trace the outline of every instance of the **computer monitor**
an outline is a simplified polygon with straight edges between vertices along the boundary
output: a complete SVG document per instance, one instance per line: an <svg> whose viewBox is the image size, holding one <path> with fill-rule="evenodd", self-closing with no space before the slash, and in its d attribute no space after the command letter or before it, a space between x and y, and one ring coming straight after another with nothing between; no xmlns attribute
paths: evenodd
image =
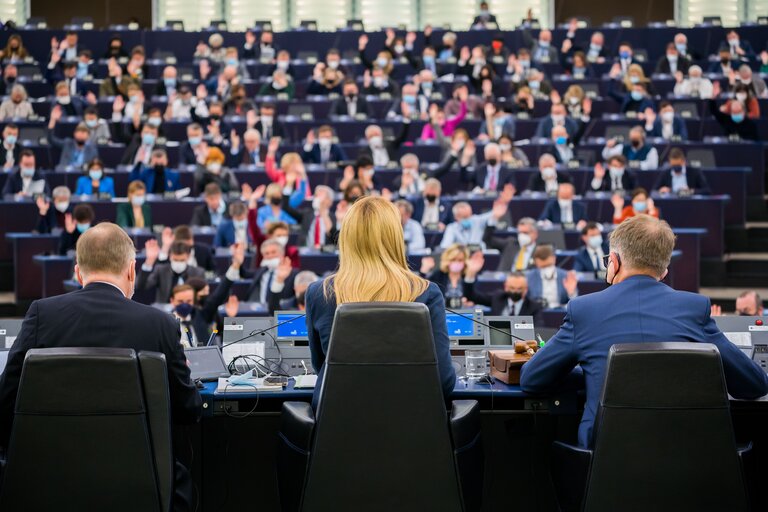
<svg viewBox="0 0 768 512"><path fill-rule="evenodd" d="M202 381L214 381L221 377L229 377L230 373L223 359L221 350L215 346L209 347L197 347L187 348L184 350L190 369L192 380L199 379Z"/></svg>
<svg viewBox="0 0 768 512"><path fill-rule="evenodd" d="M486 345L490 348L497 348L514 346L514 342L519 338L523 340L535 340L535 330L532 316L489 316L484 319L485 323L496 329L484 328ZM516 336L514 339L512 335Z"/></svg>
<svg viewBox="0 0 768 512"><path fill-rule="evenodd" d="M481 309L474 310L460 310L455 313L450 312L446 312L446 326L451 344L461 346L480 346L484 345L484 340L482 324L483 320L483 314Z"/></svg>
<svg viewBox="0 0 768 512"><path fill-rule="evenodd" d="M308 338L306 322L306 317L304 313L300 311L276 311L274 318L275 331L274 335L278 342L291 342L295 345L308 344Z"/></svg>
<svg viewBox="0 0 768 512"><path fill-rule="evenodd" d="M22 319L0 319L0 348L10 348L20 332L23 321Z"/></svg>
<svg viewBox="0 0 768 512"><path fill-rule="evenodd" d="M764 344L768 343L768 317L754 316L737 316L720 316L714 317L716 323L718 327L728 339L743 351L747 356L752 357L753 353L753 347L758 344Z"/></svg>
<svg viewBox="0 0 768 512"><path fill-rule="evenodd" d="M273 326L273 317L232 317L224 319L222 342L226 345L244 337L253 332L258 332L267 330ZM271 340L266 332L253 336L251 339L243 341L264 341Z"/></svg>

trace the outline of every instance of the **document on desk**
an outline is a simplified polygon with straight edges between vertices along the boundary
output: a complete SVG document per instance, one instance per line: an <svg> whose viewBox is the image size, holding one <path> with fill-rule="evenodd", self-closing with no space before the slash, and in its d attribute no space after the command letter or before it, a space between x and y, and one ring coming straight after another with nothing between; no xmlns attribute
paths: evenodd
<svg viewBox="0 0 768 512"><path fill-rule="evenodd" d="M317 375L301 375L295 377L294 389L312 389L316 387L317 379Z"/></svg>
<svg viewBox="0 0 768 512"><path fill-rule="evenodd" d="M216 394L234 394L260 392L277 392L282 391L283 387L280 385L265 385L262 378L252 378L243 383L232 384L228 378L220 377L218 381L217 387L215 391Z"/></svg>

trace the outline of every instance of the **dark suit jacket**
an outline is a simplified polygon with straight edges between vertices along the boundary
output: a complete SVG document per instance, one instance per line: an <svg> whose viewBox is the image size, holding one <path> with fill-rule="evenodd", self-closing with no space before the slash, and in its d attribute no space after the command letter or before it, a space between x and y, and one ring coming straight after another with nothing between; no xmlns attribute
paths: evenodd
<svg viewBox="0 0 768 512"><path fill-rule="evenodd" d="M234 244L236 235L234 223L231 219L225 219L219 224L214 240L214 247L229 247ZM246 228L246 234L250 244L251 243L250 236Z"/></svg>
<svg viewBox="0 0 768 512"><path fill-rule="evenodd" d="M390 160L394 162L398 162L399 150L404 141L406 140L411 124L410 122L403 122L400 132L396 138L390 141L385 141L383 144L384 148L387 152ZM362 146L358 153L358 157L365 155L369 157L373 160L373 153L369 145Z"/></svg>
<svg viewBox="0 0 768 512"><path fill-rule="evenodd" d="M8 151L4 144L0 143L0 167L4 166L7 161L7 155ZM20 145L17 142L13 147L12 151L13 159L14 164L17 165L19 161L19 156L21 149Z"/></svg>
<svg viewBox="0 0 768 512"><path fill-rule="evenodd" d="M477 16L473 19L472 26L479 25L477 24L482 24L497 23L496 18L496 16L490 13L487 17Z"/></svg>
<svg viewBox="0 0 768 512"><path fill-rule="evenodd" d="M340 97L332 102L330 108L329 115L340 116L348 116L349 112L346 98ZM356 114L363 114L368 115L368 104L364 96L358 95L356 98Z"/></svg>
<svg viewBox="0 0 768 512"><path fill-rule="evenodd" d="M273 119L272 123L271 134L272 137L278 137L285 138L285 131L284 127L282 123L276 119ZM259 120L254 127L260 134L264 143L268 143L268 139L266 137L264 126L261 120Z"/></svg>
<svg viewBox="0 0 768 512"><path fill-rule="evenodd" d="M525 190L531 191L544 192L546 189L545 184L540 172L536 172L531 175L528 182L527 186ZM565 171L557 170L557 179L558 183L572 183L572 179L569 173Z"/></svg>
<svg viewBox="0 0 768 512"><path fill-rule="evenodd" d="M233 282L223 276L220 282L215 289L205 300L202 305L196 306L192 313L191 322L197 340L200 345L204 345L208 340L211 334L211 324L218 319L218 307L228 300Z"/></svg>
<svg viewBox="0 0 768 512"><path fill-rule="evenodd" d="M202 204L195 207L193 211L193 215L190 221L190 225L195 226L211 226L211 216L206 204ZM231 217L229 217L228 208L226 208L223 214L223 218L227 219Z"/></svg>
<svg viewBox="0 0 768 512"><path fill-rule="evenodd" d="M688 188L697 194L707 195L711 193L709 186L703 174L698 168L687 166L685 169ZM667 169L659 175L653 189L657 190L663 187L667 187L672 188L672 169Z"/></svg>
<svg viewBox="0 0 768 512"><path fill-rule="evenodd" d="M680 117L676 115L673 119L672 125L673 129L673 134L679 136L683 140L687 140L688 136L687 127L684 120ZM658 116L654 122L652 130L646 130L646 137L662 137L662 121Z"/></svg>
<svg viewBox="0 0 768 512"><path fill-rule="evenodd" d="M131 228L135 227L135 221L133 207L130 202L117 204L116 219L115 223L124 228ZM144 219L144 227L149 229L153 226L151 205L145 202L142 206L142 212Z"/></svg>
<svg viewBox="0 0 768 512"><path fill-rule="evenodd" d="M670 63L665 54L659 60L656 66L655 73L660 74L671 74L671 68ZM681 72L686 75L691 64L686 57L679 56L677 64L677 70Z"/></svg>
<svg viewBox="0 0 768 512"><path fill-rule="evenodd" d="M474 303L486 306L491 308L491 315L497 316L502 314L507 305L507 296L503 291L489 294L483 293L475 290L475 282L470 283L464 282L464 288L465 296ZM543 316L541 304L529 300L527 297L523 299L523 303L518 316L532 316L534 321L534 325L543 326Z"/></svg>
<svg viewBox="0 0 768 512"><path fill-rule="evenodd" d="M623 190L628 191L634 190L635 186L635 179L633 174L628 170L630 169L625 169L621 179L622 185ZM612 183L609 171L606 171L606 173L602 180L599 191L612 191ZM590 189L591 187L591 179L590 181Z"/></svg>
<svg viewBox="0 0 768 512"><path fill-rule="evenodd" d="M171 316L154 308L126 299L121 292L109 284L93 283L80 290L33 302L28 311L20 333L9 354L7 366L0 382L0 443L7 447L24 357L29 349L60 347L102 347L123 348L164 353L167 362L170 396L173 421L178 424L197 422L201 413L201 399L195 387L189 380L190 372L179 341L179 328Z"/></svg>
<svg viewBox="0 0 768 512"><path fill-rule="evenodd" d="M452 210L452 203L444 198L440 198L438 202L439 218L439 222L447 225L453 221ZM414 208L412 218L421 224L422 220L425 208L424 199L422 196L416 196L409 199Z"/></svg>
<svg viewBox="0 0 768 512"><path fill-rule="evenodd" d="M63 105L54 100L49 107L52 109L57 105L61 108L63 117L82 117L84 108L83 102L80 98L75 96L71 96L71 102L67 105Z"/></svg>
<svg viewBox="0 0 768 512"><path fill-rule="evenodd" d="M259 302L259 300L261 289L261 279L268 270L266 267L260 267L251 275L244 271L240 271L253 279L253 282L248 289L246 293L247 300L255 302ZM294 284L295 278L299 271L294 268L289 276L284 283L283 291L278 296L278 300L292 297L295 295ZM269 298L274 294L268 289L266 303L269 304L270 300L275 301Z"/></svg>
<svg viewBox="0 0 768 512"><path fill-rule="evenodd" d="M540 120L535 133L535 137L540 138L545 138L549 139L551 137L551 133L554 123L550 115ZM565 117L564 126L569 137L572 140L576 139L579 129L579 123L570 117Z"/></svg>
<svg viewBox="0 0 768 512"><path fill-rule="evenodd" d="M461 181L468 184L472 188L477 187L484 188L486 179L488 174L488 164L484 164L479 166L474 172L470 172L466 167L460 167ZM495 191L502 191L506 183L514 183L514 175L512 170L501 165L498 172L498 177Z"/></svg>
<svg viewBox="0 0 768 512"><path fill-rule="evenodd" d="M547 202L543 211L538 220L548 220L554 224L561 224L561 209L557 199L552 199ZM588 220L587 217L586 207L580 202L574 201L571 208L572 209L573 223L575 224L582 220Z"/></svg>
<svg viewBox="0 0 768 512"><path fill-rule="evenodd" d="M6 182L3 188L2 196L12 195L20 192L23 188L23 180L18 169L14 173L7 177ZM47 181L40 171L36 170L32 180L34 181L41 180L45 180L45 184L44 193L48 196L50 196L50 189Z"/></svg>
<svg viewBox="0 0 768 512"><path fill-rule="evenodd" d="M154 168L148 167L141 164L138 164L133 167L129 176L129 182L135 180L141 180L145 185L148 193L153 193L155 185L155 180L157 176ZM180 179L180 174L176 171L169 168L165 168L162 175L164 184L163 191L168 192L175 191L181 188Z"/></svg>
<svg viewBox="0 0 768 512"><path fill-rule="evenodd" d="M52 203L45 215L38 215L38 221L35 229L36 233L45 234L51 233L53 229L64 226L64 213L61 213L53 207ZM71 214L73 209L74 208L70 205L66 212Z"/></svg>
<svg viewBox="0 0 768 512"><path fill-rule="evenodd" d="M520 249L516 237L497 238L493 236L495 230L495 226L488 226L484 232L483 241L486 245L486 247L499 250L501 254L497 270L502 271L509 272L513 267ZM531 268L534 266L532 257L533 251L531 251L531 257L527 263L525 268Z"/></svg>
<svg viewBox="0 0 768 512"><path fill-rule="evenodd" d="M321 164L321 152L319 144L314 144L309 152L302 150L302 160L306 163ZM329 156L329 162L338 162L347 160L347 156L341 146L335 143L331 145Z"/></svg>
<svg viewBox="0 0 768 512"><path fill-rule="evenodd" d="M155 303L168 303L171 297L172 290L177 284L174 274L169 263L157 262L150 273L139 268L136 285L136 289L156 289ZM184 282L191 277L204 277L205 271L199 267L188 266L182 276Z"/></svg>
<svg viewBox="0 0 768 512"><path fill-rule="evenodd" d="M586 379L586 402L577 440L582 448L592 445L593 426L605 376L606 363L610 347L616 343L685 341L712 343L718 348L722 360L728 393L736 398L754 399L768 394L768 377L764 371L721 333L710 315L710 302L707 297L686 292L676 291L648 276L633 276L602 291L575 298L568 303L564 322L558 333L522 368L520 384L524 392L545 393L552 391L579 363Z"/></svg>
<svg viewBox="0 0 768 512"><path fill-rule="evenodd" d="M573 269L578 272L595 272L600 270L599 266L596 267L594 261L590 256L586 247L582 246L578 251L574 259L574 264ZM609 254L609 245L607 240L603 242L602 248L604 256Z"/></svg>
<svg viewBox="0 0 768 512"><path fill-rule="evenodd" d="M746 117L742 122L738 123L734 122L730 116L720 111L715 101L712 98L709 102L709 109L712 114L720 125L723 131L727 136L736 135L745 140L759 140L759 134L756 122Z"/></svg>
<svg viewBox="0 0 768 512"><path fill-rule="evenodd" d="M123 154L120 164L123 165L133 165L138 151L142 144L141 134L137 133L130 140Z"/></svg>

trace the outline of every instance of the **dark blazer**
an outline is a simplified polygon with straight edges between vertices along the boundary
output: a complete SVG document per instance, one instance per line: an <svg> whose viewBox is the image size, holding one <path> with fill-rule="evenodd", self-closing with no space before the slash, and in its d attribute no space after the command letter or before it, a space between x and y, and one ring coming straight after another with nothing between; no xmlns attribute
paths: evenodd
<svg viewBox="0 0 768 512"><path fill-rule="evenodd" d="M14 173L7 177L5 184L2 191L2 196L13 195L20 192L23 188L23 180L19 170L17 169ZM40 171L36 170L32 179L33 181L44 180L45 184L44 193L48 196L50 196L50 189L47 181Z"/></svg>
<svg viewBox="0 0 768 512"><path fill-rule="evenodd" d="M573 269L578 272L595 272L600 270L599 266L595 268L595 264L586 247L582 246L578 251L574 259L574 264ZM609 255L609 245L607 241L604 241L602 248L604 255Z"/></svg>
<svg viewBox="0 0 768 512"><path fill-rule="evenodd" d="M740 39L739 44L740 48L746 53L740 57L748 61L754 59L756 54L751 44L747 40ZM718 51L730 51L730 46L726 40L721 43L719 47Z"/></svg>
<svg viewBox="0 0 768 512"><path fill-rule="evenodd" d="M709 186L701 170L694 167L686 166L685 170L688 187L691 190L696 194L707 195L711 194ZM672 188L672 170L668 168L659 175L653 189L657 190L663 187L667 187Z"/></svg>
<svg viewBox="0 0 768 512"><path fill-rule="evenodd" d="M226 159L226 163L225 165L231 169L236 169L241 166L260 165L264 160L266 152L260 146L258 154L258 160L254 159L250 151L247 150L242 143L234 154L230 151L225 152Z"/></svg>
<svg viewBox="0 0 768 512"><path fill-rule="evenodd" d="M561 209L557 199L550 199L547 203L538 220L548 220L554 224L561 224ZM587 216L586 208L581 202L573 201L571 209L572 209L573 223L575 224L583 220L588 220Z"/></svg>
<svg viewBox="0 0 768 512"><path fill-rule="evenodd" d="M485 229L483 240L487 247L499 250L501 254L497 270L508 272L512 270L520 250L516 237L498 238L493 237L495 227L489 226ZM532 255L536 244L534 244L534 248L531 252L531 256L526 264L526 268L532 268L534 265Z"/></svg>
<svg viewBox="0 0 768 512"><path fill-rule="evenodd" d="M53 229L64 226L64 213L61 213L54 208L53 204L51 204L46 214L47 215L38 215L38 221L34 231L41 234L50 234ZM65 213L72 213L73 207L70 205Z"/></svg>
<svg viewBox="0 0 768 512"><path fill-rule="evenodd" d="M142 144L142 139L140 133L136 133L130 140L122 156L120 164L123 165L134 165L134 161L140 148Z"/></svg>
<svg viewBox="0 0 768 512"><path fill-rule="evenodd" d="M73 165L72 161L76 150L76 144L73 138L67 138L61 139L54 134L52 129L48 133L51 145L61 150L58 166L66 166ZM83 155L83 165L87 164L99 156L98 151L98 147L95 142L89 141L82 147Z"/></svg>
<svg viewBox="0 0 768 512"><path fill-rule="evenodd" d="M214 291L206 298L202 305L196 306L192 313L191 322L197 340L200 345L206 344L211 334L211 325L218 319L218 307L228 300L233 282L223 276L221 280Z"/></svg>
<svg viewBox="0 0 768 512"><path fill-rule="evenodd" d="M496 19L496 15L490 14L486 17L484 17L479 15L475 17L472 23L472 26L479 25L477 24L482 24L497 23Z"/></svg>
<svg viewBox="0 0 768 512"><path fill-rule="evenodd" d="M266 267L258 267L252 275L248 275L253 281L246 293L247 300L254 302L259 302L258 298L260 297L261 287L261 279L268 270ZM295 296L294 283L298 271L294 268L284 283L284 287L282 292L278 294L279 300ZM269 305L272 292L268 289L266 303ZM240 273L244 273L242 269Z"/></svg>
<svg viewBox="0 0 768 512"><path fill-rule="evenodd" d="M306 295L306 319L312 363L313 367L318 374L318 381L313 399L313 405L317 404L323 376L325 359L328 349L333 321L335 316L336 304L334 296L326 299L323 290L323 281L317 281L308 287ZM414 302L423 303L429 308L439 372L444 395L448 399L455 386L455 372L453 368L450 352L450 343L447 331L443 295L434 283L430 283L426 291L416 298Z"/></svg>
<svg viewBox="0 0 768 512"><path fill-rule="evenodd" d="M736 398L753 399L768 394L768 377L764 371L721 333L710 315L710 302L707 297L686 292L676 291L648 276L633 276L602 291L573 299L568 303L564 322L558 333L522 368L520 383L523 391L531 393L546 393L554 390L558 383L580 363L586 381L586 402L577 440L582 448L591 446L595 416L604 381L608 353L612 344L628 342L659 342L682 341L713 343L718 348L722 360L728 392Z"/></svg>
<svg viewBox="0 0 768 512"><path fill-rule="evenodd" d="M525 190L543 192L546 190L545 184L540 172L536 172L531 175ZM565 171L557 170L557 183L572 183L572 179L569 173Z"/></svg>
<svg viewBox="0 0 768 512"><path fill-rule="evenodd" d="M670 63L665 54L658 61L655 69L655 73L660 74L671 74L671 68ZM677 70L681 72L686 75L691 64L686 57L679 56L677 63Z"/></svg>
<svg viewBox="0 0 768 512"><path fill-rule="evenodd" d="M633 174L628 170L630 169L625 169L621 179L622 185L622 189L626 191L634 190L635 186L635 179ZM600 187L597 191L612 191L612 183L609 171L606 171L601 183ZM589 185L591 190L591 179Z"/></svg>
<svg viewBox="0 0 768 512"><path fill-rule="evenodd" d="M340 116L348 116L349 112L347 102L345 97L340 97L333 101L330 107L329 115ZM363 114L368 115L368 104L364 96L358 95L355 101L357 114Z"/></svg>
<svg viewBox="0 0 768 512"><path fill-rule="evenodd" d="M3 167L7 161L7 155L8 151L4 144L0 143L0 167ZM16 166L19 161L19 155L21 151L21 146L17 142L13 147L11 151L13 157L13 161Z"/></svg>
<svg viewBox="0 0 768 512"><path fill-rule="evenodd" d="M486 306L491 308L491 315L497 316L502 314L507 305L507 296L503 291L489 294L483 293L475 290L475 282L468 283L465 280L464 287L465 296L474 303ZM534 321L534 325L543 326L544 319L543 316L543 310L540 303L532 301L525 297L518 316L532 316Z"/></svg>
<svg viewBox="0 0 768 512"><path fill-rule="evenodd" d="M177 284L174 277L174 274L169 263L157 262L150 273L140 268L137 277L136 288L144 290L149 289L156 289L155 303L168 303L171 297L173 287ZM185 282L192 277L197 277L204 278L205 272L202 268L198 267L189 266L181 276Z"/></svg>
<svg viewBox="0 0 768 512"><path fill-rule="evenodd" d="M83 101L79 97L75 96L71 96L71 102L67 105L63 105L59 103L55 100L51 102L50 106L51 110L57 105L61 108L63 117L82 117L84 108Z"/></svg>
<svg viewBox="0 0 768 512"><path fill-rule="evenodd" d="M551 137L551 133L554 123L550 115L540 120L535 133L535 138L545 138L549 139ZM568 135L571 140L575 139L579 131L579 123L571 117L566 116L564 123L564 126Z"/></svg>
<svg viewBox="0 0 768 512"><path fill-rule="evenodd" d="M760 140L757 125L753 119L745 117L743 121L739 123L734 122L730 116L720 111L714 99L709 99L709 110L720 125L724 133L728 136L737 135L744 140Z"/></svg>
<svg viewBox="0 0 768 512"><path fill-rule="evenodd" d="M387 151L390 161L398 162L399 150L404 141L406 140L411 124L410 122L403 122L399 135L394 139L390 141L385 141L383 144L384 149ZM358 157L365 155L369 157L373 160L373 153L369 145L366 144L365 146L361 147L358 153Z"/></svg>
<svg viewBox="0 0 768 512"><path fill-rule="evenodd" d="M310 151L304 151L302 148L302 160L306 163L321 164L321 152L319 144L314 144ZM338 162L347 160L347 156L341 146L335 143L331 145L329 153L329 162Z"/></svg>
<svg viewBox="0 0 768 512"><path fill-rule="evenodd" d="M59 244L58 251L60 255L66 255L70 250L75 250L77 241L81 234L76 228L72 233L67 232L64 228L59 235Z"/></svg>
<svg viewBox="0 0 768 512"><path fill-rule="evenodd" d="M190 225L195 226L211 226L211 217L210 213L206 204L202 204L195 207L193 211L193 215L190 221ZM229 218L228 208L225 208L223 215L224 220Z"/></svg>
<svg viewBox="0 0 768 512"><path fill-rule="evenodd" d="M131 228L135 227L135 221L133 207L129 201L125 203L119 203L117 206L115 223L121 227L126 228ZM145 202L141 207L144 220L144 227L150 229L153 227L152 215L152 210L151 205Z"/></svg>
<svg viewBox="0 0 768 512"><path fill-rule="evenodd" d="M479 166L474 172L470 172L467 167L460 167L460 173L461 181L470 185L472 188L477 187L484 188L485 183L488 173L488 164L484 164ZM498 177L495 191L502 191L505 185L514 182L514 177L513 170L507 168L503 165L501 165L498 172Z"/></svg>
<svg viewBox="0 0 768 512"><path fill-rule="evenodd" d="M285 138L285 131L284 127L282 123L276 119L272 119L271 136L276 137ZM260 119L254 126L254 127L260 134L264 143L268 142L266 135L264 125Z"/></svg>
<svg viewBox="0 0 768 512"><path fill-rule="evenodd" d="M7 447L11 429L24 358L28 350L38 348L85 347L133 348L138 351L150 351L165 354L172 417L175 424L186 424L198 422L202 411L202 400L197 390L190 380L190 371L179 340L180 332L178 325L170 315L151 307L126 299L120 291L109 284L93 283L77 291L33 302L29 308L20 332L8 355L8 362L0 381L0 444ZM187 469L177 461L175 465L175 481L186 481L189 477ZM180 485L176 490L177 499L182 502L192 503L192 496L185 496Z"/></svg>
<svg viewBox="0 0 768 512"><path fill-rule="evenodd" d="M135 180L141 180L145 185L148 193L153 193L157 174L153 168L140 164L134 166L129 175L129 182ZM181 188L180 179L180 174L176 171L169 168L164 168L162 175L164 184L163 191L168 192L179 190Z"/></svg>
<svg viewBox="0 0 768 512"><path fill-rule="evenodd" d="M193 165L197 164L197 159L194 152L188 140L179 147L179 165Z"/></svg>
<svg viewBox="0 0 768 512"><path fill-rule="evenodd" d="M688 135L686 123L680 116L675 115L672 122L673 134L680 137L683 140L688 140ZM653 127L650 131L646 129L645 131L647 137L662 137L662 122L658 115L654 122Z"/></svg>
<svg viewBox="0 0 768 512"><path fill-rule="evenodd" d="M215 247L229 247L235 243L235 229L233 221L230 218L222 221L218 227L215 237L214 244ZM253 242L250 238L250 234L246 228L246 232L249 244Z"/></svg>
<svg viewBox="0 0 768 512"><path fill-rule="evenodd" d="M447 225L453 221L452 210L452 202L443 198L438 198L439 222ZM413 212L412 219L420 223L421 223L425 209L424 198L421 196L416 196L409 199L409 201L413 206Z"/></svg>
<svg viewBox="0 0 768 512"><path fill-rule="evenodd" d="M531 298L532 300L543 299L543 284L540 271L535 267L527 271L526 275L528 282L528 290L527 297ZM569 297L564 285L563 282L567 275L567 271L558 267L556 270L556 280L560 306L567 304L569 301Z"/></svg>

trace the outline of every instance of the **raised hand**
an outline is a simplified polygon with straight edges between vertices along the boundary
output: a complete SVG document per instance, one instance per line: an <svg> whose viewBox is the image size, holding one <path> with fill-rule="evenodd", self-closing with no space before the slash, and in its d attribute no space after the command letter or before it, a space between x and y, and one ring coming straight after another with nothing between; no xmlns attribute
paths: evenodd
<svg viewBox="0 0 768 512"><path fill-rule="evenodd" d="M429 256L425 256L421 258L420 271L421 274L425 275L431 272L435 267L435 261L433 257Z"/></svg>
<svg viewBox="0 0 768 512"><path fill-rule="evenodd" d="M255 127L259 120L259 117L255 109L247 110L246 117L246 124L247 128L251 129Z"/></svg>
<svg viewBox="0 0 768 512"><path fill-rule="evenodd" d="M597 162L594 167L594 178L599 180L603 179L606 173L605 167L599 162ZM622 208L623 206L623 199L622 201Z"/></svg>
<svg viewBox="0 0 768 512"><path fill-rule="evenodd" d="M276 270L275 274L275 278L276 282L280 283L284 283L285 281L290 275L292 271L292 265L291 261L289 257L284 257L281 261Z"/></svg>
<svg viewBox="0 0 768 512"><path fill-rule="evenodd" d="M481 271L484 266L485 261L484 256L482 251L477 251L472 254L467 262L466 269L466 273L465 277L473 277L477 275Z"/></svg>
<svg viewBox="0 0 768 512"><path fill-rule="evenodd" d="M253 189L252 187L249 183L245 182L241 184L241 197L247 200L250 199L250 198L253 193Z"/></svg>
<svg viewBox="0 0 768 512"><path fill-rule="evenodd" d="M577 291L578 281L575 271L569 271L566 275L565 279L563 281L563 285L568 293L569 297L575 295L576 291Z"/></svg>
<svg viewBox="0 0 768 512"><path fill-rule="evenodd" d="M470 59L471 55L469 47L465 46L460 49L459 60L463 62L467 62Z"/></svg>
<svg viewBox="0 0 768 512"><path fill-rule="evenodd" d="M516 187L511 183L506 183L503 188L499 199L508 203L513 198L516 193Z"/></svg>
<svg viewBox="0 0 768 512"><path fill-rule="evenodd" d="M66 213L64 218L65 224L65 228L66 232L70 234L74 233L77 224L73 217L71 213Z"/></svg>
<svg viewBox="0 0 768 512"><path fill-rule="evenodd" d="M508 208L508 202L501 199L494 202L492 209L492 216L495 220L499 220L507 214Z"/></svg>
<svg viewBox="0 0 768 512"><path fill-rule="evenodd" d="M361 34L358 40L358 47L360 51L364 50L368 44L369 40L368 36L365 34Z"/></svg>
<svg viewBox="0 0 768 512"><path fill-rule="evenodd" d="M239 300L236 295L230 295L225 305L225 310L227 317L236 317L238 313L239 309Z"/></svg>
<svg viewBox="0 0 768 512"><path fill-rule="evenodd" d="M245 40L246 44L251 45L255 44L256 40L256 36L255 35L252 31L248 30L245 33Z"/></svg>
<svg viewBox="0 0 768 512"><path fill-rule="evenodd" d="M316 138L315 133L313 129L310 129L307 134L306 139L306 144L310 145L314 145L316 142Z"/></svg>
<svg viewBox="0 0 768 512"><path fill-rule="evenodd" d="M153 266L157 260L159 256L160 251L160 247L155 239L149 239L145 244L145 265Z"/></svg>
<svg viewBox="0 0 768 512"><path fill-rule="evenodd" d="M38 196L36 200L36 204L39 210L39 214L42 216L45 216L49 210L50 206L50 202L46 200L43 196Z"/></svg>
<svg viewBox="0 0 768 512"><path fill-rule="evenodd" d="M170 248L174 241L174 237L172 229L169 227L165 227L161 234L162 252L169 252Z"/></svg>
<svg viewBox="0 0 768 512"><path fill-rule="evenodd" d="M234 243L230 248L231 253L232 257L231 264L234 268L239 269L242 265L244 261L245 257L245 244L241 243Z"/></svg>
<svg viewBox="0 0 768 512"><path fill-rule="evenodd" d="M122 95L117 94L113 102L113 112L118 113L123 111L125 107L126 104L124 99Z"/></svg>
<svg viewBox="0 0 768 512"><path fill-rule="evenodd" d="M623 208L625 204L625 200L623 196L620 194L614 194L611 198L611 202L614 207L615 211L619 214Z"/></svg>
<svg viewBox="0 0 768 512"><path fill-rule="evenodd" d="M270 155L274 155L277 151L279 147L281 140L279 137L272 137L269 141L268 145L267 152Z"/></svg>
<svg viewBox="0 0 768 512"><path fill-rule="evenodd" d="M240 145L240 137L235 129L232 129L230 133L230 140L232 149L238 149Z"/></svg>

